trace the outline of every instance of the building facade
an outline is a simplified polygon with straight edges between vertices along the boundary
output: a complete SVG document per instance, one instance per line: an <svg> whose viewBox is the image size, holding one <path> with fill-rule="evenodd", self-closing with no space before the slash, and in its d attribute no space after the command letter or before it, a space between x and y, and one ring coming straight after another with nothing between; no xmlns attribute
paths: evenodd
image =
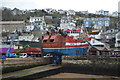
<svg viewBox="0 0 120 80"><path fill-rule="evenodd" d="M25 22L23 21L4 21L0 22L0 27L2 27L2 31L5 32L12 32L17 30L20 31L24 30Z"/></svg>
<svg viewBox="0 0 120 80"><path fill-rule="evenodd" d="M116 11L114 12L113 12L111 16L116 17L118 17L118 12Z"/></svg>
<svg viewBox="0 0 120 80"><path fill-rule="evenodd" d="M76 28L76 23L75 25L76 21L71 17L63 17L62 19L61 17L60 27L61 29L68 30L68 29L72 30Z"/></svg>
<svg viewBox="0 0 120 80"><path fill-rule="evenodd" d="M61 9L57 11L59 14L65 14L66 11L65 11Z"/></svg>
<svg viewBox="0 0 120 80"><path fill-rule="evenodd" d="M92 17L94 18L88 18L84 19L84 26L87 27L93 27L97 29L100 29L105 26L105 27L109 27L110 25L110 18L104 17L105 18L99 17L101 18L96 18Z"/></svg>
<svg viewBox="0 0 120 80"><path fill-rule="evenodd" d="M120 49L120 32L116 34L116 41L115 46L119 51Z"/></svg>
<svg viewBox="0 0 120 80"><path fill-rule="evenodd" d="M45 25L46 23L45 24L45 20L44 16L42 17L30 17L29 22L34 25Z"/></svg>
<svg viewBox="0 0 120 80"><path fill-rule="evenodd" d="M68 10L67 13L67 15L75 15L76 14L74 10Z"/></svg>
<svg viewBox="0 0 120 80"><path fill-rule="evenodd" d="M25 27L25 31L29 32L33 30L34 29L34 25L28 25L26 26Z"/></svg>
<svg viewBox="0 0 120 80"><path fill-rule="evenodd" d="M100 11L96 11L97 16L98 15L102 15L109 16L109 11L99 10Z"/></svg>
<svg viewBox="0 0 120 80"><path fill-rule="evenodd" d="M83 14L89 14L89 12L87 11L79 11Z"/></svg>

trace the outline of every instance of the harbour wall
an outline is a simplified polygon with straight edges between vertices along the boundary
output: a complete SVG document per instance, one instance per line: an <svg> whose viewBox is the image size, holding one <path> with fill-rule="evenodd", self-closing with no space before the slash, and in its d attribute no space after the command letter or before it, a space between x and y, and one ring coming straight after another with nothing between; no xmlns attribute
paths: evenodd
<svg viewBox="0 0 120 80"><path fill-rule="evenodd" d="M36 64L40 65L45 64L50 64L51 63L51 59L49 58L44 58L40 57L42 58L7 58L4 60L0 60L0 62L1 62L3 67L9 67L16 66L20 66L31 65Z"/></svg>

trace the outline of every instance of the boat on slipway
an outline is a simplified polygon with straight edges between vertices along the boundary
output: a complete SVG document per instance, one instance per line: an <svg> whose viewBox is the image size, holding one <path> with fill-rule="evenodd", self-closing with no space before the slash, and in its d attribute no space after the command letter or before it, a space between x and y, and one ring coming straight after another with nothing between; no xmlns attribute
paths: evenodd
<svg viewBox="0 0 120 80"><path fill-rule="evenodd" d="M87 34L81 33L80 34L81 30L65 30L64 32L60 32L60 34L53 34L44 36L42 42L42 46L43 52L61 55L67 55L72 56L79 55L83 55L89 52L89 47L93 45L90 44L90 42L92 38L93 37L89 37Z"/></svg>

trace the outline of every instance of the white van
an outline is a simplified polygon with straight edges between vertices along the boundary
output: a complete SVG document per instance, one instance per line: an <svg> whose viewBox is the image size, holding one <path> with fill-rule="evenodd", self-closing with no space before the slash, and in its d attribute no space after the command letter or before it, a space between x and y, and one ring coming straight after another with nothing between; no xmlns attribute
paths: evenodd
<svg viewBox="0 0 120 80"><path fill-rule="evenodd" d="M20 53L19 56L20 58L24 58L28 57L27 53Z"/></svg>
<svg viewBox="0 0 120 80"><path fill-rule="evenodd" d="M43 56L44 58L47 57L54 57L50 54L45 54L47 55Z"/></svg>

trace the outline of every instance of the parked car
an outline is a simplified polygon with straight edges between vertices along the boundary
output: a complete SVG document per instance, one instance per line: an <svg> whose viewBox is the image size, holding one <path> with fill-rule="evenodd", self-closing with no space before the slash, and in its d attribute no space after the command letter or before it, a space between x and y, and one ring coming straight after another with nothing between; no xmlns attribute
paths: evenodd
<svg viewBox="0 0 120 80"><path fill-rule="evenodd" d="M49 54L45 54L47 55L43 56L44 58L47 57L53 57L53 55Z"/></svg>

